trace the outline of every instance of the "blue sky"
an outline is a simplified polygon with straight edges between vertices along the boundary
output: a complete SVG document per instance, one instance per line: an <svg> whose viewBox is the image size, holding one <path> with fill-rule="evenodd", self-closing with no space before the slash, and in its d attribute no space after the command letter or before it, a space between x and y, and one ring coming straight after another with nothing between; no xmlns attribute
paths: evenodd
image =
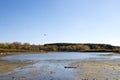
<svg viewBox="0 0 120 80"><path fill-rule="evenodd" d="M57 43L58 42L79 43L105 43L115 45L120 45L120 0L0 0L0 42L20 42L25 43L23 42L28 42L32 44ZM45 34L47 35L45 37L44 33Z"/></svg>

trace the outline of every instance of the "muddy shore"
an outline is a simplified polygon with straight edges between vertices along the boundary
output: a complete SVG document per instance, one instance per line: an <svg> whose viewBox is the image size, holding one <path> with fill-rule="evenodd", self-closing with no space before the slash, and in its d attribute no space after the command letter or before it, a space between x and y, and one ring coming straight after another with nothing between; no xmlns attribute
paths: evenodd
<svg viewBox="0 0 120 80"><path fill-rule="evenodd" d="M108 53L110 54L104 53L106 54L99 53L101 54L87 54L81 53L79 56L79 53L71 53L67 54L54 53L50 54L36 54L18 55L14 55L1 57L0 62L0 80L120 80L120 59L119 57L120 55L116 54ZM75 56L73 58L73 55L77 55Z"/></svg>
<svg viewBox="0 0 120 80"><path fill-rule="evenodd" d="M21 62L19 61L20 62L16 61L11 62L11 61L0 60L0 74L1 74L11 71L16 68L21 68L30 64L29 62Z"/></svg>
<svg viewBox="0 0 120 80"><path fill-rule="evenodd" d="M106 61L81 61L74 63L69 66L70 67L71 67L75 68L79 70L78 73L77 78L78 76L78 80L120 80L120 62Z"/></svg>
<svg viewBox="0 0 120 80"><path fill-rule="evenodd" d="M120 73L120 62L106 61L80 61L73 63L67 66L66 69L67 71L67 68L72 68L72 69L77 71L75 76L76 78L76 80L120 80L120 75L119 77ZM23 62L18 62L20 63L16 62L2 61L0 61L0 74L6 73L11 71L15 69L16 68L22 68L22 69L26 68L25 66L29 65L29 63ZM41 72L41 69L33 72L31 72L38 75L38 72ZM0 76L0 78L2 78L6 76ZM11 75L15 75L14 74L13 72L12 74L9 75ZM5 77L8 77L9 76L8 74L8 76ZM19 78L17 79L19 80Z"/></svg>

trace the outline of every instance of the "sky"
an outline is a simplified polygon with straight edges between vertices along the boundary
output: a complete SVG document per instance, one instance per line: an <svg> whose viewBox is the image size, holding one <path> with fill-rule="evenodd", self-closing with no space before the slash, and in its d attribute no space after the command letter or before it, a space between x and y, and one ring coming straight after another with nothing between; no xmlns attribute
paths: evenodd
<svg viewBox="0 0 120 80"><path fill-rule="evenodd" d="M10 42L8 43L15 42L20 42L24 43L27 42L33 44L57 43L85 43L102 43L115 45L120 46L120 0L0 0L0 42Z"/></svg>

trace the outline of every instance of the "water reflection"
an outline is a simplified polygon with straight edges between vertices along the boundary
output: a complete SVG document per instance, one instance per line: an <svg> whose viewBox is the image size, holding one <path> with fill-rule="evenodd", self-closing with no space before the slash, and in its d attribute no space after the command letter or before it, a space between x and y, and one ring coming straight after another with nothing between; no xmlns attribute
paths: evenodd
<svg viewBox="0 0 120 80"><path fill-rule="evenodd" d="M19 60L19 61L26 60L30 60L34 61L43 60L78 60L76 59L82 60L95 58L93 59L97 58L96 59L98 58L99 60L101 57L102 60L107 58L109 60L113 59L120 58L120 54L108 53L88 53L74 52L53 52L55 53L41 54L35 54L37 53L33 54L24 54L14 55L3 57L0 58L0 59L5 60L14 60L12 61Z"/></svg>

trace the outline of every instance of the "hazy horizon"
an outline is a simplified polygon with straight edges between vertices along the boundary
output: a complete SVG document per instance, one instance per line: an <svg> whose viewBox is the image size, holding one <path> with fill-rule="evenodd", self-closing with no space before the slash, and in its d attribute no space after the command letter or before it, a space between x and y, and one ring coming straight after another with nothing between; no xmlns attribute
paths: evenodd
<svg viewBox="0 0 120 80"><path fill-rule="evenodd" d="M24 43L27 42L31 44L36 44L57 43L94 43L109 44L117 46L120 46L120 36L119 38L120 32L120 5L119 6L120 0L0 0L0 43L3 42L20 42Z"/></svg>

